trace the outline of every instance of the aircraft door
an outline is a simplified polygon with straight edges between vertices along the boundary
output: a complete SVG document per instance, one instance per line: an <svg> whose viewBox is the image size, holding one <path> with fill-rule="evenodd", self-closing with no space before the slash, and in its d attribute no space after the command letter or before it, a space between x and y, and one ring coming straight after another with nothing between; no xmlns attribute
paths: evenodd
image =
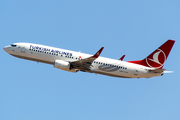
<svg viewBox="0 0 180 120"><path fill-rule="evenodd" d="M22 47L21 50L22 53L25 53L25 47Z"/></svg>
<svg viewBox="0 0 180 120"><path fill-rule="evenodd" d="M138 75L138 69L137 66L134 70L134 75Z"/></svg>

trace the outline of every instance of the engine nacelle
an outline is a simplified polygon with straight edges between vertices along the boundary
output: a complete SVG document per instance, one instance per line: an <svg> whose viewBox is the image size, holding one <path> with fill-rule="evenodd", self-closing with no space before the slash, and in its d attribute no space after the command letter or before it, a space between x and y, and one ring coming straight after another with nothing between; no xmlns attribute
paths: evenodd
<svg viewBox="0 0 180 120"><path fill-rule="evenodd" d="M70 62L65 61L61 60L55 60L54 65L54 67L60 69L71 72L77 72L77 71L73 69L71 70L70 66L71 66Z"/></svg>

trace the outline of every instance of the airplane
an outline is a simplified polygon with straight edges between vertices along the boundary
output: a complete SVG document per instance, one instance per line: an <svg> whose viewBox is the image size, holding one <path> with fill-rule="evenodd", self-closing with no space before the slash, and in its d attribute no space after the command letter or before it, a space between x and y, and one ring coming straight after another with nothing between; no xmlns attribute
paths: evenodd
<svg viewBox="0 0 180 120"><path fill-rule="evenodd" d="M6 52L13 56L24 59L39 62L50 64L54 66L56 68L67 71L76 73L76 72L80 71L92 73L105 75L114 77L127 78L149 78L158 76L162 76L164 73L168 73L163 67L166 60L175 42L176 41L168 39L163 45L162 45L149 55L145 58L141 60L131 61L123 61L123 60L125 56L124 54L119 60L102 57L100 57L101 52L103 51L104 47L101 48L98 52L93 55L83 53L79 52L52 47L38 44L30 43L15 43L10 45L3 48Z"/></svg>

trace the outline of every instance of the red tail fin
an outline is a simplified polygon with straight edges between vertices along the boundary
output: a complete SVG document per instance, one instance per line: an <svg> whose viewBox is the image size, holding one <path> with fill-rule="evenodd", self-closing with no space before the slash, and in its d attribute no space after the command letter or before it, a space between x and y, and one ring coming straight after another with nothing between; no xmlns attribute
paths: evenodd
<svg viewBox="0 0 180 120"><path fill-rule="evenodd" d="M128 62L137 64L149 67L160 69L162 69L162 67L163 67L166 60L173 46L175 41L173 40L169 40L167 41L157 49L144 59L143 60L133 61L128 61Z"/></svg>

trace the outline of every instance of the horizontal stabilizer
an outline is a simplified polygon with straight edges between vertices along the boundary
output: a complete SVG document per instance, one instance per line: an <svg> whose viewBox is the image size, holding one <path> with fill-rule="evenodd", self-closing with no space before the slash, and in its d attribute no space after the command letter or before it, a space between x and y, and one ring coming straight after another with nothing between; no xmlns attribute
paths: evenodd
<svg viewBox="0 0 180 120"><path fill-rule="evenodd" d="M174 71L165 71L162 73L174 73Z"/></svg>
<svg viewBox="0 0 180 120"><path fill-rule="evenodd" d="M158 73L162 73L167 69L153 69L149 70L149 72Z"/></svg>

